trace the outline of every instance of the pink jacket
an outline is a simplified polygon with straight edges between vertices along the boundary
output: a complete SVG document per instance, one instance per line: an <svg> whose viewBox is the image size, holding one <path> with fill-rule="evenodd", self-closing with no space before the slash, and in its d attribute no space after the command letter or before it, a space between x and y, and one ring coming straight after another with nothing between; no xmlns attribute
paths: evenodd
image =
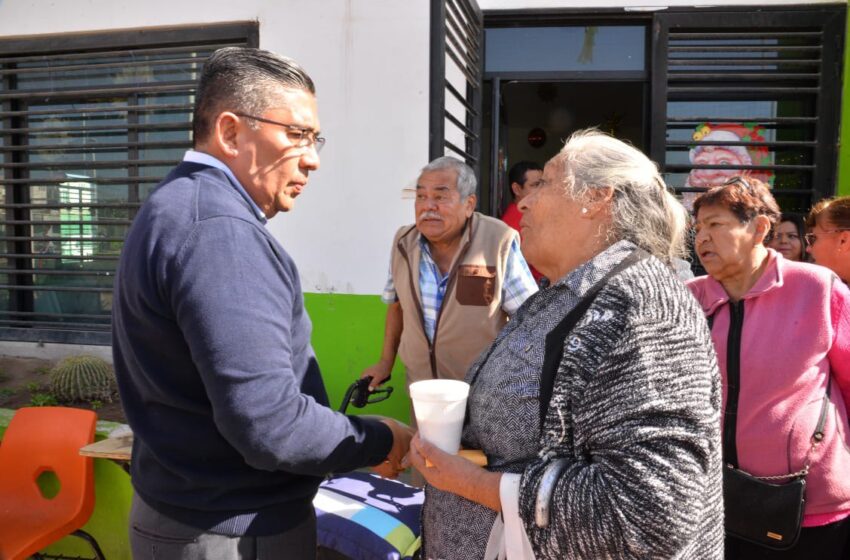
<svg viewBox="0 0 850 560"><path fill-rule="evenodd" d="M807 482L804 526L817 525L839 519L850 510L850 435L848 431L847 406L850 402L850 290L826 268L810 264L792 262L770 249L768 265L763 275L745 296L740 361L740 391L736 434L739 468L758 476L779 475L801 470L811 447L810 439L818 421L829 375L833 379L824 438L811 457L811 467ZM712 334L723 379L723 407L726 407L727 338L730 327L729 297L719 282L705 275L687 283L708 317L714 315Z"/></svg>

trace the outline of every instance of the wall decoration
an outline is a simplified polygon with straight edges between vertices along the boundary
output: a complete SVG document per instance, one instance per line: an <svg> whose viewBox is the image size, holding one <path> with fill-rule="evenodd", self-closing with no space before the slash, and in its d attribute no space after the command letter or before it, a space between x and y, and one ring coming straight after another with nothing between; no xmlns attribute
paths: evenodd
<svg viewBox="0 0 850 560"><path fill-rule="evenodd" d="M773 164L773 156L766 146L751 146L730 144L737 143L765 142L764 127L753 122L733 123L716 123L705 122L696 127L692 137L697 143L689 150L689 161L694 166L724 166L720 168L691 170L684 186L705 189L722 184L733 176L749 176L759 179L772 186L774 175L772 171L742 169L737 166L767 166ZM683 193L683 201L689 209L693 202L699 192ZM715 145L714 142L723 142L728 144Z"/></svg>

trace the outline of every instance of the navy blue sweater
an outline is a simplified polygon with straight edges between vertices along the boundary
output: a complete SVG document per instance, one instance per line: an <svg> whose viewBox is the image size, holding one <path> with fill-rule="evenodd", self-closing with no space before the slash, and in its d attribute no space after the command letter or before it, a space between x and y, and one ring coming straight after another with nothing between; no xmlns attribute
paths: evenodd
<svg viewBox="0 0 850 560"><path fill-rule="evenodd" d="M322 476L381 462L393 444L390 430L378 421L342 415L331 410L310 340L311 324L305 310L298 272L292 259L262 225L222 170L185 161L173 170L142 207L128 233L115 282L113 310L113 355L122 403L135 435L131 470L134 489L150 505L180 522L227 535L266 535L284 531L305 519Z"/></svg>

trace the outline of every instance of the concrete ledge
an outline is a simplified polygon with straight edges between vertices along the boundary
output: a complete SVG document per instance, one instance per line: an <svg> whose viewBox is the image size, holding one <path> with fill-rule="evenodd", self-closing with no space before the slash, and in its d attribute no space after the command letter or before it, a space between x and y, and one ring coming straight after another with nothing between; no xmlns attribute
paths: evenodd
<svg viewBox="0 0 850 560"><path fill-rule="evenodd" d="M84 354L91 355L101 358L112 364L112 355L111 346L67 344L40 342L0 341L0 355L56 360L71 356Z"/></svg>

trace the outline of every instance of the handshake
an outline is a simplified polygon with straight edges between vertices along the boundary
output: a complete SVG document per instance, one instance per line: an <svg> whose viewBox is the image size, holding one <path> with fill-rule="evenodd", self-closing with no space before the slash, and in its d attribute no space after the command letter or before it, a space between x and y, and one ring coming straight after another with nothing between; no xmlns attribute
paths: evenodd
<svg viewBox="0 0 850 560"><path fill-rule="evenodd" d="M381 476L387 478L396 478L409 464L404 460L409 450L411 440L415 433L413 428L391 418L381 417L380 420L391 429L393 437L393 442L392 447L384 462L372 467L372 470Z"/></svg>

